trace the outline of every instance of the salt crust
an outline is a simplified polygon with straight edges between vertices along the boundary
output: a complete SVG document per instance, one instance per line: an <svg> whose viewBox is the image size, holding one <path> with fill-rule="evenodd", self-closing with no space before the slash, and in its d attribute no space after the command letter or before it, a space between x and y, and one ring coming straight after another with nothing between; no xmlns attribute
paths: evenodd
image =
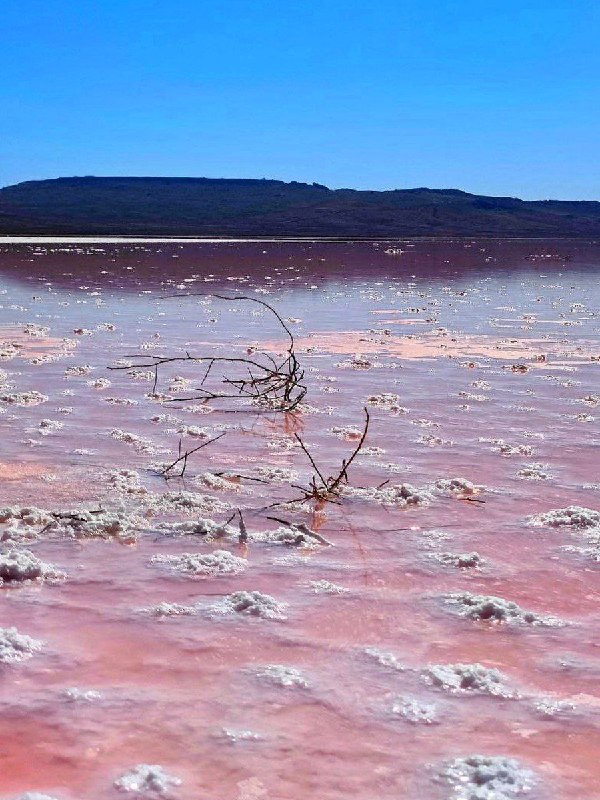
<svg viewBox="0 0 600 800"><path fill-rule="evenodd" d="M595 510L579 506L570 506L565 508L557 509L531 516L528 519L529 524L539 526L560 527L567 526L571 526L582 529L600 527L600 512Z"/></svg>
<svg viewBox="0 0 600 800"><path fill-rule="evenodd" d="M13 405L22 406L33 406L41 404L48 401L49 397L35 390L29 390L31 391L7 393L0 393L0 402Z"/></svg>
<svg viewBox="0 0 600 800"><path fill-rule="evenodd" d="M69 687L62 692L63 696L68 702L91 703L101 700L103 696L98 690L87 690L76 687Z"/></svg>
<svg viewBox="0 0 600 800"><path fill-rule="evenodd" d="M230 525L217 523L210 519L200 518L192 521L188 521L168 523L159 523L156 527L159 532L169 535L198 535L203 537L207 541L213 541L225 538L233 538L239 536L239 531Z"/></svg>
<svg viewBox="0 0 600 800"><path fill-rule="evenodd" d="M432 724L437 721L437 710L435 704L424 703L418 699L411 697L399 696L392 699L390 707L390 711L393 715L402 717L409 722L416 724Z"/></svg>
<svg viewBox="0 0 600 800"><path fill-rule="evenodd" d="M0 628L0 663L8 664L15 663L28 659L35 653L42 649L42 642L34 639L26 635L19 633L15 627L10 628Z"/></svg>
<svg viewBox="0 0 600 800"><path fill-rule="evenodd" d="M274 664L270 664L255 670L254 674L258 677L271 683L282 687L291 688L300 688L304 689L309 688L309 682L298 669L286 665Z"/></svg>
<svg viewBox="0 0 600 800"><path fill-rule="evenodd" d="M429 665L422 674L423 679L434 686L451 693L462 694L484 694L506 698L517 696L507 687L505 677L498 669L485 667L478 663L467 664L458 663L454 664L443 664Z"/></svg>
<svg viewBox="0 0 600 800"><path fill-rule="evenodd" d="M538 463L532 463L530 464L525 464L518 470L517 475L518 477L531 480L546 480L552 476L546 471L546 467L542 464Z"/></svg>
<svg viewBox="0 0 600 800"><path fill-rule="evenodd" d="M542 615L524 609L514 602L500 597L488 595L478 595L467 592L462 593L450 594L445 597L445 603L456 608L460 615L479 621L484 620L497 623L518 624L529 624L535 626L541 626L556 627L564 625L562 621L554 617Z"/></svg>
<svg viewBox="0 0 600 800"><path fill-rule="evenodd" d="M58 799L46 794L37 792L27 792L19 796L14 800L56 800Z"/></svg>
<svg viewBox="0 0 600 800"><path fill-rule="evenodd" d="M316 580L312 581L309 581L307 585L316 594L328 594L337 595L347 593L351 590L347 588L327 580Z"/></svg>
<svg viewBox="0 0 600 800"><path fill-rule="evenodd" d="M404 484L388 486L381 488L366 488L347 486L343 486L342 491L343 495L353 498L375 502L384 505L394 505L398 506L417 505L425 505L432 501L433 497L430 492L423 490L418 490L410 484Z"/></svg>
<svg viewBox="0 0 600 800"><path fill-rule="evenodd" d="M409 413L407 408L403 407L400 403L400 398L397 394L387 393L383 393L376 395L372 395L367 398L367 404L378 407L395 414L404 414Z"/></svg>
<svg viewBox="0 0 600 800"><path fill-rule="evenodd" d="M405 671L407 668L398 661L397 657L390 653L379 649L375 647L366 647L363 652L368 656L378 662L382 666L399 671Z"/></svg>
<svg viewBox="0 0 600 800"><path fill-rule="evenodd" d="M181 490L183 491L170 491L158 496L153 495L148 497L148 504L160 510L173 511L177 510L193 512L200 511L206 513L215 513L224 512L230 509L230 505L222 501L209 495Z"/></svg>
<svg viewBox="0 0 600 800"><path fill-rule="evenodd" d="M266 619L274 619L283 620L287 617L283 614L288 604L279 602L271 596L257 591L239 591L223 598L221 602L212 607L213 612L219 614L232 614L236 613L259 617Z"/></svg>
<svg viewBox="0 0 600 800"><path fill-rule="evenodd" d="M443 775L453 787L453 800L508 800L529 792L536 784L536 777L532 771L524 767L515 759L499 756L474 755L464 758L458 758L449 763Z"/></svg>
<svg viewBox="0 0 600 800"><path fill-rule="evenodd" d="M198 606L186 606L174 603L163 602L152 607L140 609L141 612L160 618L164 618L182 616L192 616L197 614L199 610Z"/></svg>
<svg viewBox="0 0 600 800"><path fill-rule="evenodd" d="M161 796L165 796L172 787L180 786L183 782L177 777L173 776L168 773L159 765L140 764L130 770L114 782L115 788L121 792L138 794L143 796L149 793Z"/></svg>
<svg viewBox="0 0 600 800"><path fill-rule="evenodd" d="M52 565L44 562L37 558L31 551L13 548L0 552L0 585L35 581L39 582L46 581L56 581L66 578L65 574Z"/></svg>
<svg viewBox="0 0 600 800"><path fill-rule="evenodd" d="M449 479L440 479L436 481L434 485L435 489L443 493L452 495L457 494L472 495L481 488L476 486L471 482L462 478L451 478Z"/></svg>
<svg viewBox="0 0 600 800"><path fill-rule="evenodd" d="M215 576L231 574L237 574L244 571L248 565L248 561L243 558L237 557L228 551L222 550L216 550L211 554L189 553L184 553L180 555L170 555L160 554L152 557L151 563L167 567L173 570L187 575L202 576Z"/></svg>
<svg viewBox="0 0 600 800"><path fill-rule="evenodd" d="M459 553L443 552L430 554L432 558L447 566L451 566L462 569L480 568L485 563L483 558L475 551L468 553Z"/></svg>
<svg viewBox="0 0 600 800"><path fill-rule="evenodd" d="M251 730L223 728L220 733L219 738L222 738L232 744L236 744L240 742L253 741L259 741L264 738L262 735Z"/></svg>

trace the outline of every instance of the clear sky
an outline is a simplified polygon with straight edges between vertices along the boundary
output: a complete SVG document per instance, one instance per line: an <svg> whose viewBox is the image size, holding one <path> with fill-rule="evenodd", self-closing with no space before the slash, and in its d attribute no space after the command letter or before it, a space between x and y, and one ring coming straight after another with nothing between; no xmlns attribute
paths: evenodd
<svg viewBox="0 0 600 800"><path fill-rule="evenodd" d="M530 198L600 199L600 0L84 0L0 0L0 186L28 179L76 175L166 175L222 177L262 177L321 182L330 186L379 189L427 186Z"/></svg>

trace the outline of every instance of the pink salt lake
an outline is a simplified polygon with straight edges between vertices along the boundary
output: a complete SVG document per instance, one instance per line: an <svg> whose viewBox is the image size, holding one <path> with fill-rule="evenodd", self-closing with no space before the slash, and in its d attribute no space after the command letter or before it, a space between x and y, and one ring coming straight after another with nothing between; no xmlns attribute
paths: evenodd
<svg viewBox="0 0 600 800"><path fill-rule="evenodd" d="M564 547L584 544L576 530L527 525L528 516L573 505L600 510L600 245L565 241L414 241L398 243L59 243L0 244L0 395L2 506L35 506L52 513L119 507L143 520L124 537L72 539L32 525L32 540L19 544L66 573L65 581L0 586L0 625L42 641L45 646L22 663L0 664L0 799L35 790L63 800L109 800L121 796L112 782L137 764L159 764L183 782L168 795L183 800L343 800L443 800L461 797L442 776L449 761L477 753L514 758L538 777L528 797L597 800L600 777L600 564ZM281 351L285 343L276 321L258 305L212 298L211 293L252 295L275 306L293 330L308 385L305 408L294 414L227 413L215 402L211 414L198 402L171 403L165 397L191 396L201 368L177 363L161 371L155 397L151 376L105 369L131 355L244 353L249 345ZM299 496L292 483L307 485L313 469L292 435L297 431L329 475L356 443L332 428L362 428L364 404L383 393L399 396L392 409L372 403L368 441L349 474L354 486L408 483L425 491L442 478L460 478L482 487L476 495L433 493L431 503L403 507L350 497L315 510L261 509ZM447 692L423 680L427 664L477 663L500 670L518 698ZM475 621L452 612L442 597L459 592L498 596L567 624L551 627ZM155 554L211 553L222 548L249 561L244 573L192 578L149 563ZM239 507L251 535L246 545L231 539L208 543L200 536L165 536L160 524L206 517L224 523ZM209 607L234 591L263 591L286 605L283 620L210 614ZM331 547L286 547L253 540L252 533L278 528L268 515L309 524L335 545ZM176 458L179 439L190 448L199 438L177 432L190 426L226 436L191 457L184 480L164 481L151 466ZM207 487L199 476L226 470L250 477L267 464L298 474L283 483L242 480L230 490ZM175 490L200 493L221 502L211 513L155 506L158 497ZM397 697L413 698L436 709L434 723L414 723L391 710ZM268 664L297 668L309 686L279 686L257 675ZM162 618L140 611L164 602L199 606L198 614ZM107 477L115 470L136 470L144 491L120 492ZM474 552L484 560L480 569L441 564L436 554ZM36 406L8 402L11 396L33 390L48 398ZM543 479L529 480L518 472L531 463L542 465ZM331 581L347 592L314 592L314 581ZM65 692L70 686L101 694L74 701ZM114 429L143 437L142 447L112 436ZM39 425L47 418L64 424L54 431ZM403 670L374 655L393 654ZM539 711L560 702L567 704L557 713Z"/></svg>

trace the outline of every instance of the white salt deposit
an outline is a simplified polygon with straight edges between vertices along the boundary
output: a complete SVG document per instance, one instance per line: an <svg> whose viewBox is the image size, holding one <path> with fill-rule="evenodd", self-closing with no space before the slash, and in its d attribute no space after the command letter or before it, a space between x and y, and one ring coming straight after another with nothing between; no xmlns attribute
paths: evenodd
<svg viewBox="0 0 600 800"><path fill-rule="evenodd" d="M103 695L97 690L84 689L77 687L69 687L63 691L63 695L66 700L70 702L85 703L92 703L103 699Z"/></svg>
<svg viewBox="0 0 600 800"><path fill-rule="evenodd" d="M170 523L161 523L156 526L159 531L169 535L198 535L203 537L207 541L213 541L225 538L237 538L239 535L239 530L227 524L218 523L210 519L199 518L198 520Z"/></svg>
<svg viewBox="0 0 600 800"><path fill-rule="evenodd" d="M360 487L344 486L342 489L342 495L357 499L374 502L384 505L394 505L398 506L417 505L426 505L432 501L433 497L431 493L425 490L419 490L407 483L398 485L386 486L382 488L364 488Z"/></svg>
<svg viewBox="0 0 600 800"><path fill-rule="evenodd" d="M367 656L376 661L382 666L398 671L403 671L407 668L399 661L395 655L386 651L383 651L375 647L367 647L363 651Z"/></svg>
<svg viewBox="0 0 600 800"><path fill-rule="evenodd" d="M565 624L558 619L550 616L541 615L534 612L525 610L516 603L497 596L473 594L469 592L446 595L445 600L447 605L455 607L460 615L476 620L486 620L498 623L521 624L530 624L536 626L545 626L555 627Z"/></svg>
<svg viewBox="0 0 600 800"><path fill-rule="evenodd" d="M254 469L252 474L257 477L270 483L289 483L298 480L299 476L297 472L289 468L271 465L263 465Z"/></svg>
<svg viewBox="0 0 600 800"><path fill-rule="evenodd" d="M442 493L452 495L456 494L471 495L477 492L481 487L477 487L471 482L462 478L452 478L450 479L440 479L435 482L435 489Z"/></svg>
<svg viewBox="0 0 600 800"><path fill-rule="evenodd" d="M65 423L56 420L48 419L42 419L39 424L39 433L44 436L49 435L63 428Z"/></svg>
<svg viewBox="0 0 600 800"><path fill-rule="evenodd" d="M195 606L187 606L174 603L163 602L148 608L140 609L141 612L160 618L164 618L182 616L192 616L198 614L198 608Z"/></svg>
<svg viewBox="0 0 600 800"><path fill-rule="evenodd" d="M443 664L429 665L423 673L422 677L434 686L451 693L484 694L507 698L515 695L506 684L506 678L498 669L485 667L479 663L467 664L456 663L458 664Z"/></svg>
<svg viewBox="0 0 600 800"><path fill-rule="evenodd" d="M284 612L287 607L287 603L280 602L271 596L257 591L238 591L226 597L219 603L212 607L215 613L236 613L259 617L267 619L276 619L281 620L285 619Z"/></svg>
<svg viewBox="0 0 600 800"><path fill-rule="evenodd" d="M447 566L451 566L462 569L479 568L485 563L483 558L475 551L468 553L459 553L443 552L431 554L432 558Z"/></svg>
<svg viewBox="0 0 600 800"><path fill-rule="evenodd" d="M338 584L325 580L316 580L312 581L309 581L307 585L316 594L332 594L332 595L348 593L349 589Z"/></svg>
<svg viewBox="0 0 600 800"><path fill-rule="evenodd" d="M171 555L161 554L153 556L151 560L151 564L157 564L187 575L202 576L216 576L230 574L237 574L242 572L248 567L248 561L243 558L237 557L228 551L216 550L210 554L190 553L185 553L178 555Z"/></svg>
<svg viewBox="0 0 600 800"><path fill-rule="evenodd" d="M0 402L12 405L23 406L33 406L41 404L48 401L49 397L35 390L32 390L23 392L0 393Z"/></svg>
<svg viewBox="0 0 600 800"><path fill-rule="evenodd" d="M300 688L304 689L309 688L309 682L297 668L279 664L272 664L259 668L254 671L256 676L270 683L287 688Z"/></svg>
<svg viewBox="0 0 600 800"><path fill-rule="evenodd" d="M65 578L65 574L52 565L44 562L37 558L31 551L13 548L0 553L0 585L36 581L55 581Z"/></svg>
<svg viewBox="0 0 600 800"><path fill-rule="evenodd" d="M400 403L400 398L397 394L389 393L383 393L375 395L370 395L367 399L367 404L378 407L395 414L404 414L409 413L407 408L403 407Z"/></svg>
<svg viewBox="0 0 600 800"><path fill-rule="evenodd" d="M127 469L111 470L108 474L108 482L111 488L122 494L129 495L146 495L148 492L146 488L141 485L141 477L138 471Z"/></svg>
<svg viewBox="0 0 600 800"><path fill-rule="evenodd" d="M533 772L523 766L515 759L498 756L473 755L469 757L454 759L446 768L444 775L453 788L452 800L509 800L529 792L536 784L536 777Z"/></svg>
<svg viewBox="0 0 600 800"><path fill-rule="evenodd" d="M437 710L435 705L430 703L425 703L416 698L410 697L400 696L393 698L390 707L390 711L393 715L402 717L409 722L416 724L432 724L437 721Z"/></svg>
<svg viewBox="0 0 600 800"><path fill-rule="evenodd" d="M124 431L120 429L114 429L110 431L110 435L112 438L130 445L139 452L146 453L150 453L165 452L165 450L156 446L152 441L144 437L134 433Z"/></svg>
<svg viewBox="0 0 600 800"><path fill-rule="evenodd" d="M15 627L10 628L0 628L0 662L6 664L16 663L30 658L35 653L42 649L43 643L24 634L20 634Z"/></svg>
<svg viewBox="0 0 600 800"><path fill-rule="evenodd" d="M223 501L208 495L181 490L182 491L169 491L158 497L151 499L156 508L168 511L175 511L198 512L211 514L214 513L222 513L230 509L230 505Z"/></svg>
<svg viewBox="0 0 600 800"><path fill-rule="evenodd" d="M140 764L130 770L118 779L114 781L115 788L121 792L138 794L143 796L149 793L163 796L167 794L172 787L180 786L183 783L181 779L166 772L162 766L158 765L154 765Z"/></svg>
<svg viewBox="0 0 600 800"><path fill-rule="evenodd" d="M570 506L565 508L557 509L531 516L528 519L529 524L540 526L559 527L570 526L581 529L600 527L600 511L579 506Z"/></svg>
<svg viewBox="0 0 600 800"><path fill-rule="evenodd" d="M547 467L544 465L536 462L529 464L525 464L517 471L517 476L524 479L535 480L548 480L551 476L547 471Z"/></svg>

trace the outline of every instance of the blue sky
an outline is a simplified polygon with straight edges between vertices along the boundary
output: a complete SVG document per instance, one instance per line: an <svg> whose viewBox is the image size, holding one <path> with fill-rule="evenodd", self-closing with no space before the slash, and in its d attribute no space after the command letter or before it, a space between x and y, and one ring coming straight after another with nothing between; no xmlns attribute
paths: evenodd
<svg viewBox="0 0 600 800"><path fill-rule="evenodd" d="M530 198L600 198L600 0L211 0L160 0L2 0L0 14L0 186L29 179L70 175L175 175L221 177L268 177L322 182L330 186L380 189L422 186L462 188L474 192Z"/></svg>

